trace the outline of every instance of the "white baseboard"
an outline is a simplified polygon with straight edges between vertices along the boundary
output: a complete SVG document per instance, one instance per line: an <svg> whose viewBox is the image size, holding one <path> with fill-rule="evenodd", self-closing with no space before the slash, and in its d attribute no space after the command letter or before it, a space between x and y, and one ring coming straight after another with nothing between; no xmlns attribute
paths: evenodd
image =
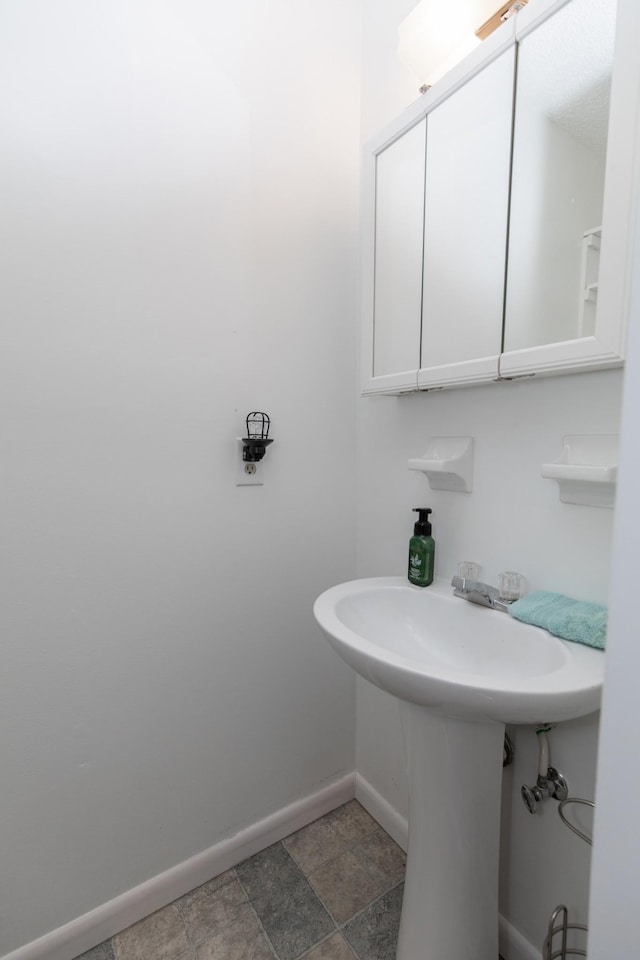
<svg viewBox="0 0 640 960"><path fill-rule="evenodd" d="M402 849L406 852L408 841L408 824L406 819L366 780L357 772L355 778L355 797L361 804Z"/></svg>
<svg viewBox="0 0 640 960"><path fill-rule="evenodd" d="M349 774L308 796L291 804L204 851L44 936L4 956L1 960L71 960L198 886L304 826L355 796L374 818L403 849L407 849L408 823L375 788L359 774ZM541 960L541 954L501 915L499 921L500 951L505 960Z"/></svg>
<svg viewBox="0 0 640 960"><path fill-rule="evenodd" d="M86 951L197 887L353 798L355 794L355 774L349 774L310 795L300 799L226 839L42 937L5 955L1 960L71 960Z"/></svg>
<svg viewBox="0 0 640 960"><path fill-rule="evenodd" d="M406 851L408 838L408 821L366 780L360 774L356 774L355 796L362 805L394 840ZM541 953L532 946L501 914L499 920L499 938L500 952L505 960L541 960Z"/></svg>

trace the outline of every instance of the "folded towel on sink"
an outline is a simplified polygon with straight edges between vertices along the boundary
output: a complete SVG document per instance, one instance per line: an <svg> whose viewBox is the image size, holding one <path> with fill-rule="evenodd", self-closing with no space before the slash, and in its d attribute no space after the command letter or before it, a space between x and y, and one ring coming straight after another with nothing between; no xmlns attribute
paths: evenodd
<svg viewBox="0 0 640 960"><path fill-rule="evenodd" d="M608 609L605 605L584 601L574 600L564 595L547 591L537 591L514 602L509 608L509 612L513 617L526 623L544 628L554 635L567 640L583 643L598 649L604 649L606 638Z"/></svg>

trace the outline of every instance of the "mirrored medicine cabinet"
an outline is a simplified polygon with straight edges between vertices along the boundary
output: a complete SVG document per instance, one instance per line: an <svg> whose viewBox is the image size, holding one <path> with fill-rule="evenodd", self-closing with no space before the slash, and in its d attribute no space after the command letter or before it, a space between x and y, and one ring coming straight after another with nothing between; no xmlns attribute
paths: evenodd
<svg viewBox="0 0 640 960"><path fill-rule="evenodd" d="M616 41L616 0L536 0L509 20L366 148L363 184L363 394L396 393L614 366L622 364L628 266L631 195L634 179L640 61L624 23L619 22Z"/></svg>

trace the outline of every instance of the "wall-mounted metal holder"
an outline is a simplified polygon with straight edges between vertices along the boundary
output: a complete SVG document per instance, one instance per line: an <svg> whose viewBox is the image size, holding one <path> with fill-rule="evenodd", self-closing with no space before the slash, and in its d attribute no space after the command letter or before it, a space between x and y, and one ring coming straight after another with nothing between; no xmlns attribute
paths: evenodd
<svg viewBox="0 0 640 960"><path fill-rule="evenodd" d="M549 920L547 935L543 945L543 960L565 960L569 957L576 956L587 957L586 950L576 946L569 945L569 939L574 939L577 931L586 936L588 930L587 926L580 924L569 924L568 919L568 911L565 905L561 904L552 913ZM558 943L559 936L559 948Z"/></svg>
<svg viewBox="0 0 640 960"><path fill-rule="evenodd" d="M560 904L550 916L547 933L543 946L543 960L567 960L567 958L576 956L587 957L586 949L576 945L577 941L584 939L585 943L588 932L588 926L580 924L569 924L568 919L568 911L566 905ZM592 801L567 797L559 803L558 811L563 823L589 845L593 844L591 838L568 820L564 812L565 808L572 804L582 805L594 809L595 805Z"/></svg>

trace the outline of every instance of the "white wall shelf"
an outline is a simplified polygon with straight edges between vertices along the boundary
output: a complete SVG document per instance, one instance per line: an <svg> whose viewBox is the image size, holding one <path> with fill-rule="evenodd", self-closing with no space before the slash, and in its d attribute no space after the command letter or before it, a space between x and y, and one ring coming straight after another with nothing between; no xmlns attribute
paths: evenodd
<svg viewBox="0 0 640 960"><path fill-rule="evenodd" d="M410 459L408 463L409 469L424 472L428 479L431 489L459 492L472 492L473 458L473 437L436 437L430 439L423 457Z"/></svg>
<svg viewBox="0 0 640 960"><path fill-rule="evenodd" d="M562 455L557 462L542 464L542 474L544 478L556 480L559 484L561 501L576 504L612 508L614 504L618 462L618 435L564 436Z"/></svg>

